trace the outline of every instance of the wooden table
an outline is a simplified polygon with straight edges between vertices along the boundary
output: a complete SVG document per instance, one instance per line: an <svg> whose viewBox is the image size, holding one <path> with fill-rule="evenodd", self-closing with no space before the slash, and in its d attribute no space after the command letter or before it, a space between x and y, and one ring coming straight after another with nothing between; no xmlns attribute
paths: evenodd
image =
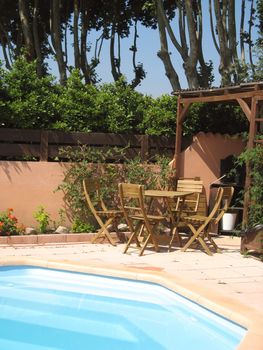
<svg viewBox="0 0 263 350"><path fill-rule="evenodd" d="M173 242L175 238L177 239L181 247L181 238L178 233L178 225L180 221L182 209L184 204L185 198L187 196L192 194L194 192L169 191L171 190L145 190L144 195L151 198L150 208L152 207L152 203L154 199L163 199L168 211L169 217L171 221L172 225L172 237L169 244L168 251L170 251ZM174 200L176 205L176 203L177 199L181 199L179 207L176 217L173 213L169 200Z"/></svg>

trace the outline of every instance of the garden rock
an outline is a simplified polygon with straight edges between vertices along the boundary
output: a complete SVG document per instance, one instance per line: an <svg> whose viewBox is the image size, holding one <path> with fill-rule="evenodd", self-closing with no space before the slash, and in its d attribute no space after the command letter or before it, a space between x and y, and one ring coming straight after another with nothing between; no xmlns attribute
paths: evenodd
<svg viewBox="0 0 263 350"><path fill-rule="evenodd" d="M62 226L58 226L56 230L55 229L55 233L63 234L64 233L69 233L69 231L67 227Z"/></svg>
<svg viewBox="0 0 263 350"><path fill-rule="evenodd" d="M128 228L127 224L119 224L118 226L118 230L121 231L126 231Z"/></svg>
<svg viewBox="0 0 263 350"><path fill-rule="evenodd" d="M25 235L28 235L37 234L37 232L34 228L30 227L26 227L25 230Z"/></svg>

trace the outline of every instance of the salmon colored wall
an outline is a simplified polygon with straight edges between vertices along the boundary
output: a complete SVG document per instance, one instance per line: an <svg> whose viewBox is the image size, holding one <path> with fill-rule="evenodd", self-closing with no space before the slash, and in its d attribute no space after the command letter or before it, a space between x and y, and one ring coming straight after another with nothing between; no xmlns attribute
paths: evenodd
<svg viewBox="0 0 263 350"><path fill-rule="evenodd" d="M67 164L60 163L44 162L6 161L0 161L0 211L4 211L8 208L14 208L14 215L18 218L19 222L27 226L37 226L37 223L33 217L33 212L35 212L40 205L44 206L47 212L51 213L51 220L59 220L58 210L61 208L65 210L65 204L63 200L63 193L60 191L54 193L54 191L62 181L64 177L63 173L66 168Z"/></svg>
<svg viewBox="0 0 263 350"><path fill-rule="evenodd" d="M0 212L10 207L14 208L14 214L18 217L19 221L28 226L36 226L37 224L33 218L33 214L39 205L43 205L47 212L51 213L51 219L58 221L59 218L58 213L59 208L65 209L66 207L63 197L63 193L60 191L54 193L54 191L63 179L65 170L69 163L36 162L0 161ZM182 153L181 162L181 171L180 176L187 177L192 177L199 176L204 182L207 198L209 195L209 189L210 183L217 179L220 175L220 159L223 159L232 154L239 155L245 147L241 139L231 137L227 135L211 134L200 133L194 137L193 144Z"/></svg>
<svg viewBox="0 0 263 350"><path fill-rule="evenodd" d="M226 135L208 133L206 134L201 132L194 137L192 145L187 148L181 155L181 170L179 176L192 178L198 176L203 180L207 198L209 198L210 188L210 184L220 177L220 161L230 155L238 155L245 149L245 143L238 137Z"/></svg>

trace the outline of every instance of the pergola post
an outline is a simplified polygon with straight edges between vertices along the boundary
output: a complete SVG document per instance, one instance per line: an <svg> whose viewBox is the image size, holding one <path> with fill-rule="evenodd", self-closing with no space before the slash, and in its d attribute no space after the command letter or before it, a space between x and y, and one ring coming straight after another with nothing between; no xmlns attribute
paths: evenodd
<svg viewBox="0 0 263 350"><path fill-rule="evenodd" d="M250 162L246 162L246 173L244 189L244 200L243 217L242 224L243 228L247 226L248 218L248 210L250 198L249 189L250 191L251 181L251 167ZM248 140L246 149L248 150L253 148L254 146L254 142L256 131L256 125L255 121L257 113L257 109L258 101L256 97L252 97L251 103L250 120L249 129Z"/></svg>
<svg viewBox="0 0 263 350"><path fill-rule="evenodd" d="M180 170L180 159L182 140L182 125L188 110L191 104L192 103L185 103L184 106L181 99L179 95L178 97L177 106L177 113L176 134L175 151L173 167L176 169L176 179L177 177L178 179L181 168Z"/></svg>

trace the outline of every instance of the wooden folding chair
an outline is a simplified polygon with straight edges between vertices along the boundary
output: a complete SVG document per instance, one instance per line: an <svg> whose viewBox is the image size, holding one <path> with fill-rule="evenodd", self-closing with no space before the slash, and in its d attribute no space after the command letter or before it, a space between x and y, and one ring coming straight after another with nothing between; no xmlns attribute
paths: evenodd
<svg viewBox="0 0 263 350"><path fill-rule="evenodd" d="M154 244L155 251L159 251L158 243L155 236L154 230L156 225L157 225L162 221L166 220L166 217L158 215L152 215L148 214L145 205L144 191L144 187L142 185L123 183L119 183L119 192L121 205L126 221L131 233L131 235L126 245L123 253L126 253L129 248L130 248L132 243L136 243L136 248L139 249L139 256L143 255L143 253L146 247L150 242Z"/></svg>
<svg viewBox="0 0 263 350"><path fill-rule="evenodd" d="M181 210L182 212L182 216L188 215L192 215L196 214L198 209L200 198L200 194L202 193L203 189L203 181L198 178L199 179L195 178L191 179L178 179L177 183L177 187L176 190L180 192L192 192L192 194L187 196L184 200L183 207ZM179 199L176 204L175 208L174 209L175 212L179 210L180 203L181 199Z"/></svg>
<svg viewBox="0 0 263 350"><path fill-rule="evenodd" d="M197 215L189 216L185 216L183 219L185 223L190 229L192 235L185 245L181 250L185 251L195 242L199 243L203 248L208 255L213 255L207 244L211 244L216 251L216 252L220 252L220 250L212 238L208 231L209 226L212 220L218 220L215 216L218 211L220 207L223 195L223 188L219 188L217 194L214 206L209 215L207 216ZM217 214L221 216L221 213Z"/></svg>
<svg viewBox="0 0 263 350"><path fill-rule="evenodd" d="M168 204L170 211L174 217L178 227L184 226L183 218L186 216L198 214L196 213L199 212L199 208L200 196L203 191L203 181L198 178L190 178L186 179L178 179L176 191L181 192L191 192L193 193L182 198L179 197L176 201L170 200L168 198ZM201 211L202 216L207 212ZM178 222L178 215L180 217Z"/></svg>
<svg viewBox="0 0 263 350"><path fill-rule="evenodd" d="M99 231L96 234L92 240L92 244L98 239L102 239L107 238L110 243L115 246L116 244L112 238L108 229L112 224L116 232L119 237L119 233L117 225L121 217L123 217L123 212L120 210L108 210L102 198L100 188L100 184L98 179L87 179L83 181L83 187L85 196L88 206L90 209L100 227Z"/></svg>

